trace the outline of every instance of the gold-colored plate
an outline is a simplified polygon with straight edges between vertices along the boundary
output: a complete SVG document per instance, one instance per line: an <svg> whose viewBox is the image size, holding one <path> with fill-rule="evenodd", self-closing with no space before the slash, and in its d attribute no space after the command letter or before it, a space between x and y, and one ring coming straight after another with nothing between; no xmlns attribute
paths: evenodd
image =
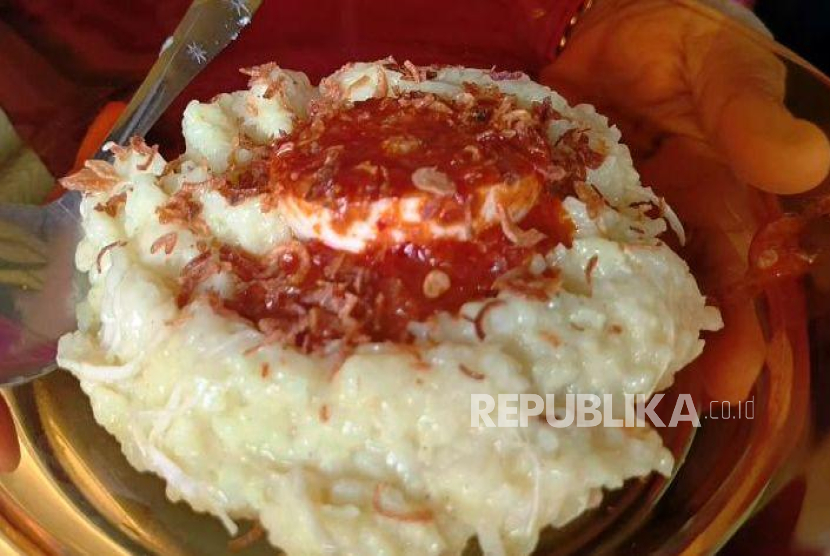
<svg viewBox="0 0 830 556"><path fill-rule="evenodd" d="M149 552L173 556L228 554L228 534L217 520L209 516L197 514L184 504L168 502L163 481L152 475L140 473L129 466L116 441L94 422L88 400L73 377L65 372L59 371L5 395L17 422L22 446L22 460L19 470L3 479L0 485L0 506L12 529L16 529L25 539L20 549L37 547L41 553L124 556ZM273 554L275 550L262 541L239 553L246 555ZM13 534L3 528L8 541L17 544Z"/></svg>
<svg viewBox="0 0 830 556"><path fill-rule="evenodd" d="M74 377L63 371L59 371L5 394L17 423L22 445L21 468L0 480L0 510L6 521L0 521L0 554L41 554L125 556L150 553L172 556L205 556L229 554L229 536L216 518L195 513L186 504L167 501L163 480L152 475L141 473L130 467L114 438L95 423L88 400ZM563 531L549 532L542 541L560 553L569 553L598 538L610 523L625 515L626 529L646 518L647 511L662 494L669 481L654 478L646 481L633 481L624 489L610 496L602 509L585 516ZM691 442L692 430L677 429L677 435L665 439L680 458ZM245 556L276 554L277 550L263 539L236 553Z"/></svg>

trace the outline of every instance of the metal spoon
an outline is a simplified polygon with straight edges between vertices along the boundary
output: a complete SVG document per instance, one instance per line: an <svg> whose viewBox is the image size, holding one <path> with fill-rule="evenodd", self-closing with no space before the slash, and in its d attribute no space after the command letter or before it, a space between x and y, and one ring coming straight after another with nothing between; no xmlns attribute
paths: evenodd
<svg viewBox="0 0 830 556"><path fill-rule="evenodd" d="M74 255L81 233L79 206L81 198L80 193L70 192L51 204L43 206L0 204L0 271L0 325L0 385L11 385L26 382L55 369L55 347L60 336L76 328L75 309L87 290L86 278L75 270ZM158 59L106 140L123 145L133 135L143 136L190 81L204 69L212 59L228 45L250 21L263 0L194 0L171 37L165 41ZM100 150L94 158L105 159L109 154Z"/></svg>

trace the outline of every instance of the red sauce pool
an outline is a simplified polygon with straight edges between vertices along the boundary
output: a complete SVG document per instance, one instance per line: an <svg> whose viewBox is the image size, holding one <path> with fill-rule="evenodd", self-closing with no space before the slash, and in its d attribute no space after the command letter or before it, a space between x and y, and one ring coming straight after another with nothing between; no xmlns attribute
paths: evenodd
<svg viewBox="0 0 830 556"><path fill-rule="evenodd" d="M408 341L408 323L422 321L441 311L456 313L464 303L495 296L494 281L511 269L525 265L535 253L546 253L558 243L570 244L572 225L564 213L557 190L570 174L584 172L583 150L575 135L567 146L552 148L546 137L546 123L559 115L542 103L529 111L519 110L513 97L472 87L462 102L417 93L390 99L371 99L349 105L334 103L322 104L288 136L276 142L258 163L252 165L234 182L228 179L220 191L233 202L262 193L276 200L287 195L339 210L346 219L360 218L360 208L380 198L395 198L416 193L458 209L421 214L424 222L445 220L446 215L464 219L464 206L478 189L500 183L522 183L517 192L532 187L535 205L519 224L525 230L532 228L544 234L544 240L530 247L512 243L497 222L480 231L470 241L436 240L424 234L418 241L395 244L380 241L362 253L342 252L315 241L296 244L268 258L260 260L226 247L221 258L234 270L241 285L225 306L256 324L275 341L292 343L310 350L330 340L342 339L351 344L367 341ZM455 191L449 195L426 193L413 186L413 172L426 166L438 170L453 182ZM450 285L438 294L425 291L425 280L437 271Z"/></svg>
<svg viewBox="0 0 830 556"><path fill-rule="evenodd" d="M466 103L411 92L398 98L369 99L346 109L323 110L301 123L291 135L276 145L278 154L272 158L271 180L282 192L331 207L343 202L373 201L383 197L396 197L417 192L411 176L420 168L434 168L447 176L455 186L457 200L462 201L478 189L498 183L512 183L528 176L534 176L543 184L552 171L551 154L539 116L519 109L512 97L472 88ZM511 115L524 118L524 123L511 120Z"/></svg>
<svg viewBox="0 0 830 556"><path fill-rule="evenodd" d="M405 244L356 254L337 251L318 242L305 243L311 266L298 284L281 278L263 279L265 264L239 252L226 249L222 258L231 264L242 284L235 296L225 306L255 323L268 322L264 327L285 332L294 329L313 307L317 307L316 323L289 339L311 350L328 340L345 338L350 341L408 341L408 322L422 321L440 311L456 312L466 302L495 296L493 282L508 270L524 264L535 253L544 253L557 244L570 242L572 227L556 197L546 194L521 224L525 227L533 227L548 235L543 242L532 247L520 247L511 243L498 227L492 228L470 242L436 241L426 245ZM433 270L440 270L450 278L451 287L437 298L428 298L423 291L424 279ZM278 262L277 276L285 277L297 272L299 256L288 254ZM355 321L356 329L344 323L339 310L351 295L356 302L349 315Z"/></svg>

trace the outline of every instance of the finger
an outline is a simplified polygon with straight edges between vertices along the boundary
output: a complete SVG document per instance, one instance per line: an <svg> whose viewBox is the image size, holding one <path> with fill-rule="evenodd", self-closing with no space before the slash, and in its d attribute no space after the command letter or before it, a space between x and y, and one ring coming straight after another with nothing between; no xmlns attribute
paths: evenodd
<svg viewBox="0 0 830 556"><path fill-rule="evenodd" d="M0 472L5 473L14 471L18 465L20 460L20 450L16 431L12 415L4 398L0 395Z"/></svg>
<svg viewBox="0 0 830 556"><path fill-rule="evenodd" d="M608 0L597 6L608 8L604 14L589 9L589 21L581 22L564 51L550 66L543 69L539 80L561 93L571 103L586 102L594 105L600 113L618 120L621 115L630 120L645 122L649 127L688 137L704 137L695 113L690 108L691 97L684 69L684 62L690 15L688 10L665 0L649 1ZM702 21L711 28L707 20Z"/></svg>
<svg viewBox="0 0 830 556"><path fill-rule="evenodd" d="M689 234L690 240L686 250L687 259L702 290L718 299L724 326L721 330L706 335L703 353L692 364L692 374L702 380L707 400L734 403L746 399L764 364L766 345L753 300L733 294L734 285L741 282L747 271L747 249L758 224L750 203L751 188L735 180L732 173L706 143L683 137L672 137L662 142L658 150L640 166L643 179L650 184L676 208Z"/></svg>
<svg viewBox="0 0 830 556"><path fill-rule="evenodd" d="M823 131L810 122L796 118L776 100L748 94L737 97L725 106L716 133L727 157L738 177L769 192L781 194L799 193L816 187L826 178L830 169L830 143Z"/></svg>
<svg viewBox="0 0 830 556"><path fill-rule="evenodd" d="M798 193L815 187L825 179L830 169L830 142L822 131L812 123L794 117L784 106L786 68L781 60L761 43L726 26L689 41L687 48L691 86L704 128L726 157L737 177L767 191L780 194Z"/></svg>

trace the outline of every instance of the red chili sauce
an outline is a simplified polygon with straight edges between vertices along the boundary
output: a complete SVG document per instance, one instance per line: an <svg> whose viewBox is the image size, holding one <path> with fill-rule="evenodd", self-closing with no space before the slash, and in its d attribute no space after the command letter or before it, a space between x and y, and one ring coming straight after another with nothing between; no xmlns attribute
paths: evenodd
<svg viewBox="0 0 830 556"><path fill-rule="evenodd" d="M458 186L451 200L462 206L469 194L484 185L515 180L531 173L544 185L534 208L517 224L524 230L535 229L546 236L532 247L511 242L498 224L480 232L470 241L438 240L371 247L362 253L341 252L316 241L294 243L277 249L270 257L258 258L227 246L221 249L220 262L234 271L239 283L236 293L223 306L256 324L270 341L293 344L310 352L332 340L344 340L347 346L368 341L410 341L409 322L423 321L440 311L457 312L464 303L497 295L495 281L507 271L525 265L535 253L545 253L558 244L570 244L572 225L561 206L562 186L585 175L585 143L578 134L570 134L569 145L550 147L544 125L558 115L543 103L517 116L514 98L479 89L462 103L414 93L399 99L373 99L351 105L320 108L290 134L275 143L266 158L270 168L265 181L261 163L254 173L224 186L224 195L237 200L239 191L277 196L288 194L339 207L413 192L412 172L421 167L433 167L445 173ZM449 280L450 287L436 297L424 293L424 280L433 269L443 272ZM389 147L389 138L401 138L410 148ZM474 157L468 156L471 144L480 152ZM367 165L382 169L376 173L364 171Z"/></svg>
<svg viewBox="0 0 830 556"><path fill-rule="evenodd" d="M518 107L514 98L470 86L470 92L452 100L421 93L409 93L397 98L369 99L346 109L337 106L320 108L289 137L279 143L272 161L270 178L278 193L291 195L332 208L348 203L371 201L419 192L413 184L413 173L421 168L434 168L447 176L455 186L455 200L461 202L479 188L499 183L513 183L526 176L534 175L544 182L553 171L550 150L542 124L541 109L535 115Z"/></svg>

